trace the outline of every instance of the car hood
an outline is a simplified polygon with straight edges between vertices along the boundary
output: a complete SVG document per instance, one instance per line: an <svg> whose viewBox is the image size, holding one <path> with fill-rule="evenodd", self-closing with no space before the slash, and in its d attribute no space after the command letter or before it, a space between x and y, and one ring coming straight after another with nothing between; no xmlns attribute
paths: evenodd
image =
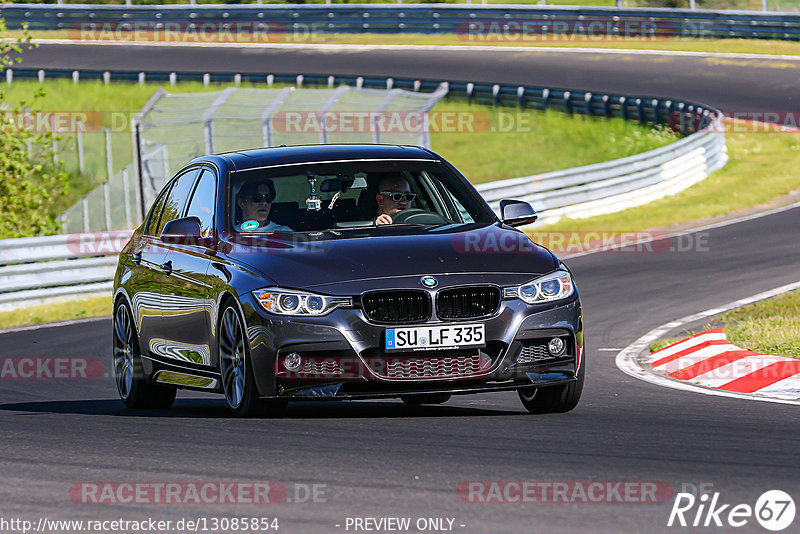
<svg viewBox="0 0 800 534"><path fill-rule="evenodd" d="M535 276L553 271L558 265L557 259L545 248L530 241L526 235L518 230L497 224L485 225L460 225L452 227L424 227L405 225L338 230L312 233L277 233L266 236L240 234L227 241L229 258L257 269L284 288L310 288L330 294L350 294L372 288L389 287L419 287L419 277L426 275L437 275L442 286L479 281L501 285L523 283Z"/></svg>

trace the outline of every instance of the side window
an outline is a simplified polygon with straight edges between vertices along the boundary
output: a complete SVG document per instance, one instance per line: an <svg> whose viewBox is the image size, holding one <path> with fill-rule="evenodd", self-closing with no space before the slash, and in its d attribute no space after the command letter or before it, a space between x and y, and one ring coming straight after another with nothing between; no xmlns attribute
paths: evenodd
<svg viewBox="0 0 800 534"><path fill-rule="evenodd" d="M147 226L145 232L146 235L156 235L155 230L158 226L159 221L165 200L168 195L171 185L165 188L152 207L149 216Z"/></svg>
<svg viewBox="0 0 800 534"><path fill-rule="evenodd" d="M195 168L178 177L168 194L166 196L161 216L157 226L153 231L153 235L160 236L165 225L170 221L181 217L190 192L201 169Z"/></svg>
<svg viewBox="0 0 800 534"><path fill-rule="evenodd" d="M213 219L215 208L216 192L216 180L213 172L206 168L200 178L194 191L186 212L186 217L195 216L199 218L201 223L201 235L204 237L210 237L213 232Z"/></svg>

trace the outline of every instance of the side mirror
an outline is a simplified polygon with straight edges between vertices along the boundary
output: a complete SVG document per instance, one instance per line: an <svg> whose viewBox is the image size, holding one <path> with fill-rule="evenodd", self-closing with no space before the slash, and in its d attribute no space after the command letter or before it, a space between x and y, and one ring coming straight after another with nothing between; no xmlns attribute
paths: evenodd
<svg viewBox="0 0 800 534"><path fill-rule="evenodd" d="M199 217L188 217L171 220L164 227L161 236L163 242L173 244L199 244L202 237Z"/></svg>
<svg viewBox="0 0 800 534"><path fill-rule="evenodd" d="M508 199L500 200L501 219L504 224L515 227L533 223L538 219L538 215L528 202Z"/></svg>

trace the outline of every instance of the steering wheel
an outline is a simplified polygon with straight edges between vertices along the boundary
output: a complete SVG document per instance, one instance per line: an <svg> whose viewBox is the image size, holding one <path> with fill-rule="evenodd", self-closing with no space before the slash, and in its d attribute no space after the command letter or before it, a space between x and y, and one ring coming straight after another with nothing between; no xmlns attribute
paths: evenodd
<svg viewBox="0 0 800 534"><path fill-rule="evenodd" d="M408 208L397 213L391 218L394 224L446 224L449 222L443 217L437 214L418 208Z"/></svg>

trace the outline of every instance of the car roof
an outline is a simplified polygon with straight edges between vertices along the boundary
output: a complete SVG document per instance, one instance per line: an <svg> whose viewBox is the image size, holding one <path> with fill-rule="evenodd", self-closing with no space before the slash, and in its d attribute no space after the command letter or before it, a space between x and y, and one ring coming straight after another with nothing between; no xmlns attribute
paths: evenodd
<svg viewBox="0 0 800 534"><path fill-rule="evenodd" d="M416 146L365 144L320 144L316 145L282 146L229 152L219 155L229 162L233 171L238 171L258 168L275 165L295 163L348 160L377 159L421 159L433 161L441 159L433 153L421 147ZM208 156L194 161L207 161Z"/></svg>

